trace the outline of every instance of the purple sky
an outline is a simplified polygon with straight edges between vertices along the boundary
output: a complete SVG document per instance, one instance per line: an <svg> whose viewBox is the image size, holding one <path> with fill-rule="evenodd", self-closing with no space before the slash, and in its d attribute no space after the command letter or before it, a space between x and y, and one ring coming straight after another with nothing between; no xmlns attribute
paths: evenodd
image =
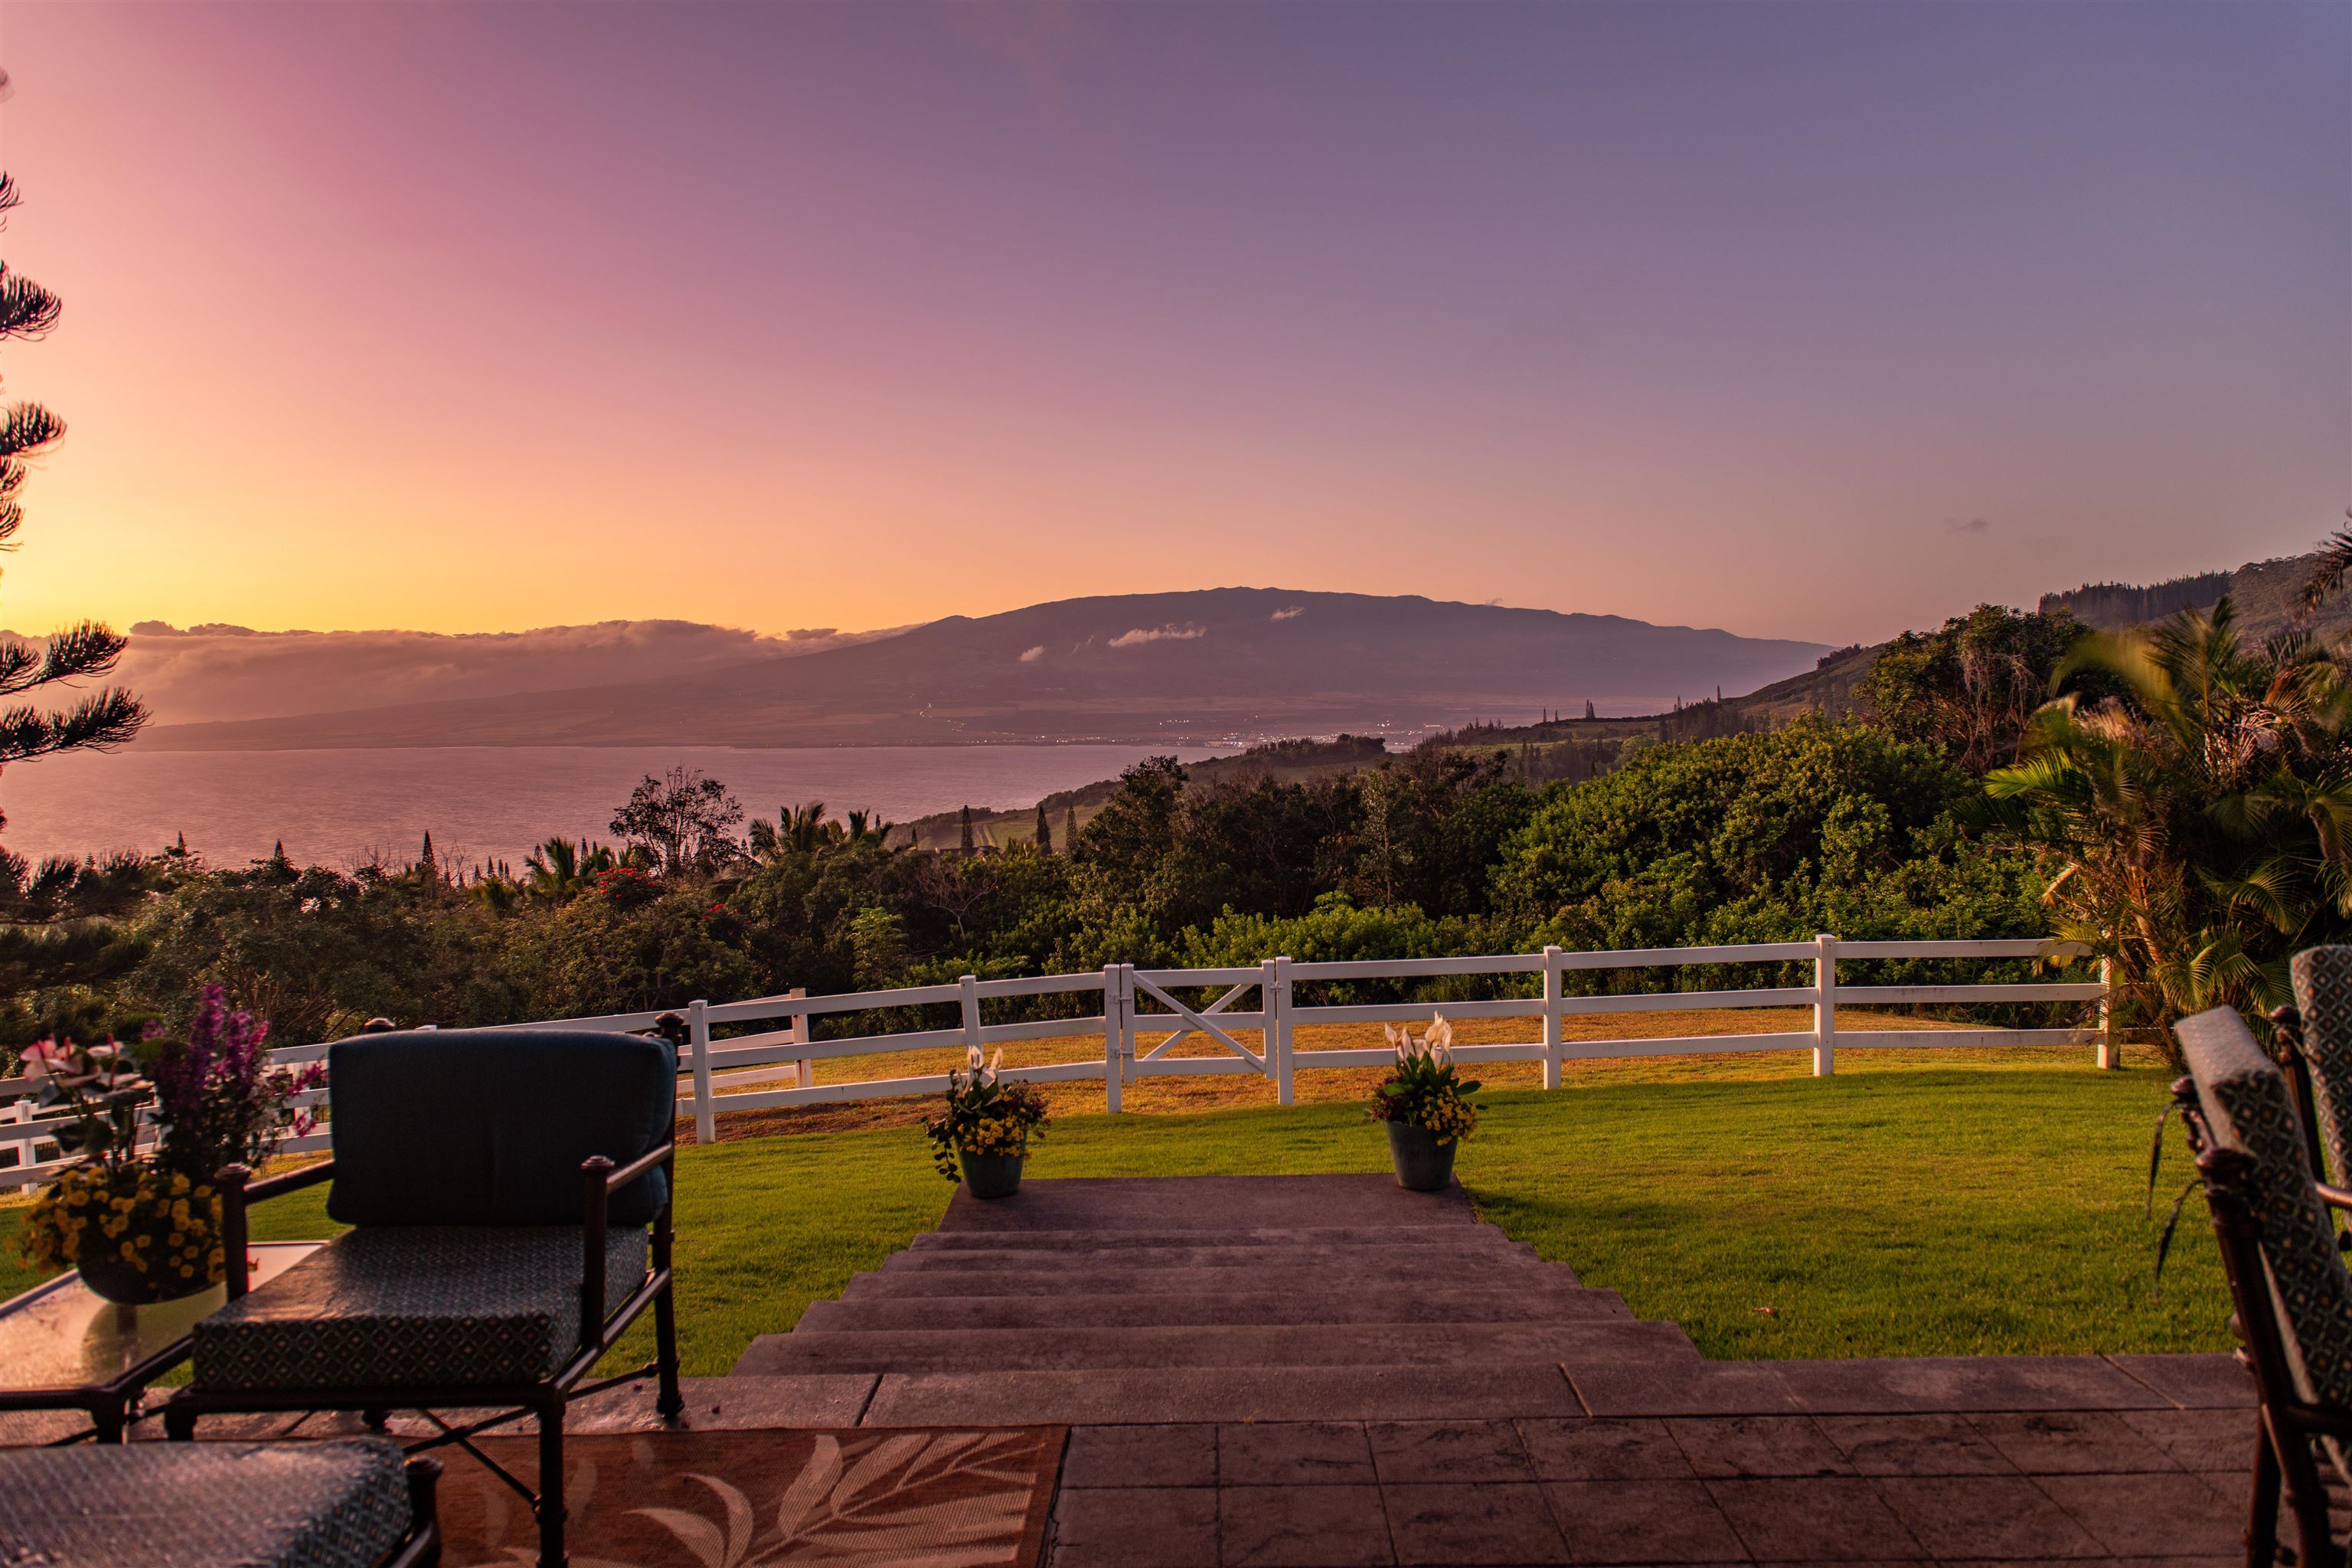
<svg viewBox="0 0 2352 1568"><path fill-rule="evenodd" d="M8 261L66 295L64 325L2 366L10 394L51 401L74 432L35 482L0 620L33 631L72 616L467 630L667 615L756 627L891 625L1081 594L1249 583L1493 600L1845 642L2095 578L2150 579L2308 548L2352 500L2352 6L2273 5L740 6L9 5L0 14L0 150L27 196L5 235Z"/></svg>

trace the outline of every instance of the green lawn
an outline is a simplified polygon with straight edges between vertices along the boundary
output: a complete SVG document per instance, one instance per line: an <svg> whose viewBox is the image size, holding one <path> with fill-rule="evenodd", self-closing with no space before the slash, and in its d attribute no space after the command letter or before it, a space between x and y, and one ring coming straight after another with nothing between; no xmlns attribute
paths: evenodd
<svg viewBox="0 0 2352 1568"><path fill-rule="evenodd" d="M1892 1060L1822 1080L1641 1082L1482 1094L1486 1117L1458 1168L1486 1216L1596 1285L1620 1289L1638 1315L1677 1320L1714 1358L2226 1349L2226 1300L2203 1210L2192 1199L2160 1303L2149 1297L2153 1226L2141 1217L2147 1142L2170 1075L2152 1068L2109 1074L2046 1058L1924 1070ZM936 1222L951 1189L932 1173L919 1131L900 1128L725 1142L680 1151L678 1286L685 1360L690 1373L723 1373L755 1334L789 1330L802 1310ZM1385 1140L1351 1106L1318 1105L1178 1115L1062 1117L1029 1164L1036 1177L1385 1170ZM266 1205L256 1217L262 1237L326 1235L321 1194L314 1190ZM2161 1191L2167 1203L2189 1172L2175 1138ZM12 1234L21 1208L0 1215Z"/></svg>

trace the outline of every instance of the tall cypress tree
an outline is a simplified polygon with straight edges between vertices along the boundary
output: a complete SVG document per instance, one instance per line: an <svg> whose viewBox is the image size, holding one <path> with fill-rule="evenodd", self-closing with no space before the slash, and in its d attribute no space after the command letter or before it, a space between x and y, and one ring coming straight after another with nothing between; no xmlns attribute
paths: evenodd
<svg viewBox="0 0 2352 1568"><path fill-rule="evenodd" d="M961 849L968 855L975 850L974 830L971 807L966 804L961 809Z"/></svg>
<svg viewBox="0 0 2352 1568"><path fill-rule="evenodd" d="M44 1028L25 1000L30 991L92 984L134 963L139 952L111 919L131 905L148 884L146 867L138 857L117 857L102 862L51 858L37 866L0 847L0 995L8 1003L7 1032L16 1036ZM50 636L44 645L11 644L0 652L0 770L6 764L77 750L110 749L131 741L149 716L142 703L127 690L110 686L51 710L34 700L49 688L106 675L114 670L128 640L100 623L86 620ZM66 432L63 420L39 403L20 401L0 405L0 550L14 549L30 459L54 447ZM55 327L63 309L58 296L0 263L0 342L38 340ZM0 228L20 198L12 178L0 172ZM83 1027L83 1006L65 1005L56 1026Z"/></svg>
<svg viewBox="0 0 2352 1568"><path fill-rule="evenodd" d="M1045 805L1042 800L1036 806L1034 834L1035 849L1041 854L1052 854L1052 847L1050 825Z"/></svg>

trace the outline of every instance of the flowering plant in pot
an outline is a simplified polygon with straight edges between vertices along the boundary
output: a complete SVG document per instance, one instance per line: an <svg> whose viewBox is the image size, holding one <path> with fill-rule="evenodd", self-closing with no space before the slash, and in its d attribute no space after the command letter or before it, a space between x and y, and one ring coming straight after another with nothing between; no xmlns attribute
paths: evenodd
<svg viewBox="0 0 2352 1568"><path fill-rule="evenodd" d="M1044 1136L1049 1119L1043 1097L1026 1081L999 1079L1002 1051L984 1062L978 1047L972 1047L965 1068L951 1072L942 1113L924 1121L937 1168L948 1181L962 1180L974 1197L991 1199L1009 1196L1018 1188L1029 1138Z"/></svg>
<svg viewBox="0 0 2352 1568"><path fill-rule="evenodd" d="M214 1175L228 1163L260 1163L285 1135L309 1131L313 1118L289 1105L290 1097L323 1081L323 1068L314 1063L299 1072L268 1068L263 1048L268 1025L227 1008L222 987L205 987L184 1039L168 1039L153 1026L141 1051L151 1062L143 1077L117 1042L85 1047L45 1041L26 1052L26 1076L41 1080L40 1104L71 1108L78 1121L59 1131L59 1146L80 1158L37 1198L18 1241L23 1260L36 1268L76 1267L94 1294L125 1304L160 1301L204 1290L226 1277ZM151 1146L141 1147L141 1113L151 1106L160 1135Z"/></svg>
<svg viewBox="0 0 2352 1568"><path fill-rule="evenodd" d="M1449 1022L1438 1016L1425 1034L1416 1039L1409 1028L1383 1027L1398 1060L1389 1078L1377 1086L1370 1115L1386 1123L1397 1181L1411 1191L1436 1191L1450 1183L1459 1142L1475 1130L1478 1111L1467 1097L1481 1089L1479 1081L1461 1079L1451 1054L1452 1033Z"/></svg>

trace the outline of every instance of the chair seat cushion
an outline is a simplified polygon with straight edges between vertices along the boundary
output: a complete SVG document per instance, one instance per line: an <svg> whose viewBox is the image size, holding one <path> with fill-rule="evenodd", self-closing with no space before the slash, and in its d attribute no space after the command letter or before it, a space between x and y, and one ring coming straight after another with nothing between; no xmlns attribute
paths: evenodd
<svg viewBox="0 0 2352 1568"><path fill-rule="evenodd" d="M356 1228L194 1326L193 1382L199 1390L296 1391L398 1386L530 1384L551 1377L578 1349L583 1232L578 1226L379 1226ZM643 1281L647 1261L647 1233L623 1227L607 1235L606 1312L620 1305Z"/></svg>
<svg viewBox="0 0 2352 1568"><path fill-rule="evenodd" d="M70 1564L81 1568L373 1568L405 1537L411 1524L411 1504L399 1450L389 1439L272 1443L169 1443L0 1450L0 1563Z"/></svg>

